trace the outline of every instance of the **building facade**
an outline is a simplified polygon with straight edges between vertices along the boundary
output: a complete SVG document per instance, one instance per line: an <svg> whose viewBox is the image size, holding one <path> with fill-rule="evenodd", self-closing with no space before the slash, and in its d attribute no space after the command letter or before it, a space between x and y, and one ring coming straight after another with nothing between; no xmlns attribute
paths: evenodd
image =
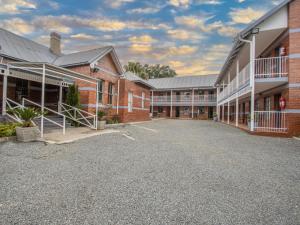
<svg viewBox="0 0 300 225"><path fill-rule="evenodd" d="M300 133L300 0L290 0L282 3L238 34L233 47L226 61L216 82L217 90L217 108L219 120L227 124L231 124L257 134L268 135L292 136Z"/></svg>
<svg viewBox="0 0 300 225"><path fill-rule="evenodd" d="M173 118L184 119L213 119L214 115L216 112L216 89L214 86L217 76L215 75L211 75L207 76L196 76L167 78L151 79L148 82L156 88L151 91L151 112L153 117Z"/></svg>
<svg viewBox="0 0 300 225"><path fill-rule="evenodd" d="M0 84L1 112L3 116L7 116L7 112L8 108L27 106L31 106L47 110L51 115L62 116L66 114L74 119L73 114L80 115L79 121L92 128L96 128L97 118L97 112L102 109L108 112L108 119L115 117L122 122L149 120L150 106L150 89L153 87L145 81L141 81L135 76L124 73L122 66L113 47L109 46L70 54L62 54L60 47L61 38L57 33L52 33L50 39L50 48L39 44L3 29L0 29ZM81 108L72 108L66 104L66 96L70 85L77 85L80 93L80 98ZM129 96L132 96L129 102Z"/></svg>

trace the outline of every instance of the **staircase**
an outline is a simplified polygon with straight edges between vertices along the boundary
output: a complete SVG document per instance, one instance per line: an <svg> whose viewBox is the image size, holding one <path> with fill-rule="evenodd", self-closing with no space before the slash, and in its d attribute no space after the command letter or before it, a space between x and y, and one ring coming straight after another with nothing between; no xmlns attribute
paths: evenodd
<svg viewBox="0 0 300 225"><path fill-rule="evenodd" d="M56 124L52 123L54 122L59 123L57 124L63 125L63 117L52 115L51 115L45 117L49 119L53 122L51 122L46 119L44 119L44 133L48 133L57 132L61 131L61 127L58 127ZM33 122L41 129L41 118L37 118L36 120L35 118ZM65 125L66 129L72 127L72 126L70 122L66 120L66 124Z"/></svg>

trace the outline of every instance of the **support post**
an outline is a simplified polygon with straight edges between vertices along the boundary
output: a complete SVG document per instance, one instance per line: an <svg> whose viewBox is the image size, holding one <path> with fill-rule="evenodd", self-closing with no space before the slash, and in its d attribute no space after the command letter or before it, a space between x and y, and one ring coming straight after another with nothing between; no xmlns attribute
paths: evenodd
<svg viewBox="0 0 300 225"><path fill-rule="evenodd" d="M218 85L217 90L217 118L219 122L220 120L220 105L218 104L220 91L220 87Z"/></svg>
<svg viewBox="0 0 300 225"><path fill-rule="evenodd" d="M240 126L239 125L239 120L238 122L239 118L239 96L238 92L239 84L239 60L237 60L236 67L236 82L237 80L236 85L237 92L236 97L236 119L235 117L236 123L236 127Z"/></svg>
<svg viewBox="0 0 300 225"><path fill-rule="evenodd" d="M171 103L170 114L170 118L174 117L173 116L173 94L172 96L173 91L171 89Z"/></svg>
<svg viewBox="0 0 300 225"><path fill-rule="evenodd" d="M224 124L225 120L225 104L223 104L222 107L222 121Z"/></svg>
<svg viewBox="0 0 300 225"><path fill-rule="evenodd" d="M194 89L192 89L192 118L194 118Z"/></svg>
<svg viewBox="0 0 300 225"><path fill-rule="evenodd" d="M9 72L9 67L7 64L7 69L5 75L3 77L3 87L2 102L2 114L3 116L6 115L6 109L7 93L8 78Z"/></svg>
<svg viewBox="0 0 300 225"><path fill-rule="evenodd" d="M118 79L118 83L117 86L118 84L117 95L117 114L119 114L119 103L120 89L120 79Z"/></svg>
<svg viewBox="0 0 300 225"><path fill-rule="evenodd" d="M256 38L254 34L252 40L252 41L250 45L250 56L251 54L250 61L250 79L252 80L251 92L251 130L253 133L254 129L254 121L255 111L254 113L255 107L255 46Z"/></svg>
<svg viewBox="0 0 300 225"><path fill-rule="evenodd" d="M58 111L60 114L62 110L61 109L62 100L63 88L61 83L60 82L59 91L59 102L58 107Z"/></svg>
<svg viewBox="0 0 300 225"><path fill-rule="evenodd" d="M152 98L151 99L151 105L152 119L154 114L154 113L153 109L154 111L154 93L152 89L151 94Z"/></svg>
<svg viewBox="0 0 300 225"><path fill-rule="evenodd" d="M227 124L230 124L230 101L228 101L228 103L227 108L228 106L227 111ZM231 78L230 77L230 73L228 73L228 83L227 90L229 91L230 86L230 82Z"/></svg>
<svg viewBox="0 0 300 225"><path fill-rule="evenodd" d="M41 99L41 110L42 114L41 119L41 136L43 139L44 133L44 111L45 95L45 82L46 72L46 68L45 64L43 64L42 81L42 91L41 96L42 94Z"/></svg>
<svg viewBox="0 0 300 225"><path fill-rule="evenodd" d="M96 113L95 118L96 121L95 122L95 129L97 129L98 125L98 117L99 103L99 82L97 82L96 87L96 106L95 115Z"/></svg>

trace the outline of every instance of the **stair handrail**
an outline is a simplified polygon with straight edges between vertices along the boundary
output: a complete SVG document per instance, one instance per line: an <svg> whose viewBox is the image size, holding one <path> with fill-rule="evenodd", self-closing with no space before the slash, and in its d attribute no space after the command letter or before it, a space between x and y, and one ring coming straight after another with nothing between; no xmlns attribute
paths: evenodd
<svg viewBox="0 0 300 225"><path fill-rule="evenodd" d="M42 116L43 118L52 123L62 128L63 130L63 134L65 134L66 126L66 116L63 114L51 109L47 107L44 107L44 109L57 115L63 117L63 125L60 124L55 121L48 118L43 115ZM41 105L37 103L32 101L25 98L22 98L22 104L24 108L25 106L25 101L41 108L43 107Z"/></svg>
<svg viewBox="0 0 300 225"><path fill-rule="evenodd" d="M67 104L62 102L58 104L61 106L62 110L62 111L60 112L68 114L65 116L70 119L83 125L93 129L97 129L96 126L96 115L93 114L89 112ZM80 115L81 117L82 118L78 118L74 116L75 115L71 113L72 111L76 114ZM93 124L88 120L89 119L93 119ZM83 115L84 113L88 115L89 116L85 116ZM82 120L86 121L85 122L85 123L81 121Z"/></svg>
<svg viewBox="0 0 300 225"><path fill-rule="evenodd" d="M16 109L19 108L25 108L22 105L8 98L6 98L6 104L10 110ZM22 123L23 122L21 118L19 118L19 116L17 114L13 113L14 116L13 116L8 113L6 113L7 116L19 123ZM12 103L16 105L16 106L13 107L11 104Z"/></svg>

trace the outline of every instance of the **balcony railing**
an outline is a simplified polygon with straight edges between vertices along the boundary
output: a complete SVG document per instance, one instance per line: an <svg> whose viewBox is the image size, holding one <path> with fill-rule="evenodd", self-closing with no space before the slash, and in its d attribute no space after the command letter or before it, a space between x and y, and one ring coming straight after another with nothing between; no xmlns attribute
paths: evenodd
<svg viewBox="0 0 300 225"><path fill-rule="evenodd" d="M279 132L283 133L287 132L286 112L276 111L255 111L254 118L254 127L255 131L264 132Z"/></svg>
<svg viewBox="0 0 300 225"><path fill-rule="evenodd" d="M274 78L287 77L288 73L288 58L289 57L285 56L284 57L280 57L266 58L255 59L255 66L254 70L256 79L269 78ZM238 76L237 76L225 87L224 87L223 91L219 93L218 99L221 101L229 97L236 92L244 87L250 86L250 63L249 63L239 72Z"/></svg>
<svg viewBox="0 0 300 225"><path fill-rule="evenodd" d="M264 58L256 59L255 62L255 78L271 78L286 77L288 74L288 66L287 61L288 63L288 57L286 56L282 57Z"/></svg>
<svg viewBox="0 0 300 225"><path fill-rule="evenodd" d="M207 103L216 103L217 98L216 95L194 95L194 101L192 95L174 95L171 101L171 96L154 96L153 99L153 103L154 105L159 104L171 104L171 102L174 104L185 104L192 105L193 101L196 106L196 104Z"/></svg>

